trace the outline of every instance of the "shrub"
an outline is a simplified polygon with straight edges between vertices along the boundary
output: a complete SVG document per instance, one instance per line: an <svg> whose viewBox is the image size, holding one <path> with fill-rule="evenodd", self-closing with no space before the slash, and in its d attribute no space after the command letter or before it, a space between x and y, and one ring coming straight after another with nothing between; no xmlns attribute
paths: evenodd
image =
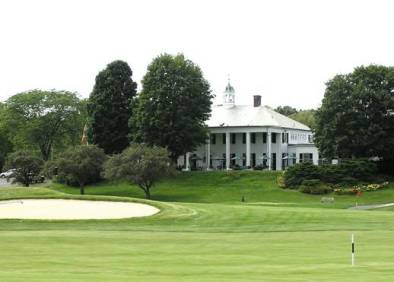
<svg viewBox="0 0 394 282"><path fill-rule="evenodd" d="M281 175L278 175L276 179L277 185L281 188L286 188L284 180L284 178L283 174L279 174Z"/></svg>
<svg viewBox="0 0 394 282"><path fill-rule="evenodd" d="M74 147L70 147L55 160L46 164L46 171L49 176L57 174L55 180L65 184L80 187L80 193L84 195L84 186L91 183L94 183L100 180L100 176L103 169L103 164L106 159L106 156L103 150L93 145L81 145Z"/></svg>
<svg viewBox="0 0 394 282"><path fill-rule="evenodd" d="M354 185L361 181L367 181L375 176L377 172L377 167L375 163L362 160L353 160L349 161L345 161L338 165L328 165L316 166L308 162L297 164L287 169L284 176L286 187L294 187L300 185L305 180L317 179L325 183L334 184Z"/></svg>
<svg viewBox="0 0 394 282"><path fill-rule="evenodd" d="M253 166L253 170L263 170L265 168L262 164L258 164L260 165L256 165L254 168Z"/></svg>
<svg viewBox="0 0 394 282"><path fill-rule="evenodd" d="M13 177L15 177L14 182L19 182L28 187L39 174L43 165L43 160L35 155L31 152L27 151L17 151L8 155L6 165L6 169L15 169L17 170L13 173Z"/></svg>
<svg viewBox="0 0 394 282"><path fill-rule="evenodd" d="M320 173L320 178L323 182L332 184L341 183L344 177L346 177L341 169L339 165L333 165L329 164L331 165L323 165L319 167Z"/></svg>
<svg viewBox="0 0 394 282"><path fill-rule="evenodd" d="M394 158L385 158L378 161L377 166L379 172L385 174L392 176L394 176Z"/></svg>
<svg viewBox="0 0 394 282"><path fill-rule="evenodd" d="M370 161L360 160L351 160L347 161L344 161L339 164L339 168L342 172L342 174L359 180L368 180L372 178L377 172L377 167L376 163Z"/></svg>
<svg viewBox="0 0 394 282"><path fill-rule="evenodd" d="M294 188L299 185L305 180L318 179L320 179L320 172L318 166L316 166L309 162L303 162L305 163L300 163L290 167L285 171L284 176L284 182L286 187L290 188Z"/></svg>
<svg viewBox="0 0 394 282"><path fill-rule="evenodd" d="M341 184L344 185L355 185L359 182L356 178L352 177L343 177L341 180Z"/></svg>
<svg viewBox="0 0 394 282"><path fill-rule="evenodd" d="M308 186L302 185L299 187L299 191L303 193L319 195L322 194L327 194L332 192L332 188L323 184L316 186Z"/></svg>
<svg viewBox="0 0 394 282"><path fill-rule="evenodd" d="M318 186L322 184L320 180L318 179L307 179L302 181L302 185L305 186L313 187Z"/></svg>
<svg viewBox="0 0 394 282"><path fill-rule="evenodd" d="M334 193L340 195L355 195L361 192L361 190L356 188L336 188L335 190L334 188Z"/></svg>
<svg viewBox="0 0 394 282"><path fill-rule="evenodd" d="M388 184L388 182L383 182L385 183L377 184L357 185L353 186L349 188L338 188L334 189L334 191L336 194L343 195L353 195L357 194L361 192L368 191L376 191L384 189Z"/></svg>

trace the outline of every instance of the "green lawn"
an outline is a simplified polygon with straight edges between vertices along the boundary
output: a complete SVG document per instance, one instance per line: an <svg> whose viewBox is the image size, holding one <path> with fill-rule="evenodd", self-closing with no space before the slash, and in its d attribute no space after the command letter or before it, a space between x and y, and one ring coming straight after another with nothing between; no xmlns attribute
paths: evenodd
<svg viewBox="0 0 394 282"><path fill-rule="evenodd" d="M176 180L167 180L153 189L154 202L149 202L161 208L160 214L148 218L115 220L63 221L0 220L0 281L376 281L394 281L394 220L392 210L360 211L343 209L355 203L382 203L394 201L394 189L392 185L384 191L366 193L359 199L348 196L336 197L336 204L320 204L320 196L312 196L277 188L274 173L247 172L239 174L215 173L192 173L179 175ZM120 184L103 183L97 186L88 187L86 191L89 195L79 196L77 189L56 185L48 187L0 189L0 199L21 198L84 198L94 200L100 199L147 202L141 199L129 198L142 196L138 188ZM356 237L356 267L350 267L350 236L353 231ZM247 199L244 204L240 200L243 195Z"/></svg>

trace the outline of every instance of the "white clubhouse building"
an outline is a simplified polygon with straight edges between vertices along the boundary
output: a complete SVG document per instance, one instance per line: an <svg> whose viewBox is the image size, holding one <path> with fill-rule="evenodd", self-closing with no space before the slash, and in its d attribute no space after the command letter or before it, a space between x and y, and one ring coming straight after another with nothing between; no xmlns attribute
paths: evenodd
<svg viewBox="0 0 394 282"><path fill-rule="evenodd" d="M209 129L209 139L206 144L199 147L195 152L191 152L179 158L178 165L183 166L184 170L204 169L208 170L213 169L258 168L273 170L281 170L296 163L306 161L313 161L314 165L318 163L318 151L313 142L313 135L309 127L274 111L270 107L261 105L261 96L255 95L253 105L235 105L235 89L228 82L223 97L223 104L213 106L210 119L206 122Z"/></svg>

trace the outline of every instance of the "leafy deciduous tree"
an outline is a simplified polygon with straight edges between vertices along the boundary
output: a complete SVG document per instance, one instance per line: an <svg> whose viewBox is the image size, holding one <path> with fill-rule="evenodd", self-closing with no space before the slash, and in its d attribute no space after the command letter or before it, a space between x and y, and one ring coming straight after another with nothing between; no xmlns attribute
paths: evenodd
<svg viewBox="0 0 394 282"><path fill-rule="evenodd" d="M9 154L7 158L6 167L8 169L17 169L13 174L15 181L24 184L27 188L30 185L35 177L38 176L44 163L43 160L28 151L16 151L16 152Z"/></svg>
<svg viewBox="0 0 394 282"><path fill-rule="evenodd" d="M69 148L60 155L56 160L52 161L45 167L48 174L52 174L54 170L57 170L58 177L63 180L68 184L78 183L80 190L80 194L84 194L84 188L86 184L98 181L103 168L103 164L106 160L106 156L103 150L93 145L81 145Z"/></svg>
<svg viewBox="0 0 394 282"><path fill-rule="evenodd" d="M352 73L344 75L338 75L328 82L321 108L317 111L316 118L316 124L315 139L320 150L324 156L332 157L336 156L343 157L368 157L377 156L387 158L394 158L394 113L394 67L390 67L372 65L364 67L363 66L356 68Z"/></svg>
<svg viewBox="0 0 394 282"><path fill-rule="evenodd" d="M164 54L154 59L152 63L148 66L148 70L142 81L143 87L142 91L138 98L138 102L134 113L129 123L133 129L132 135L135 141L168 148L172 161L176 161L179 156L193 150L199 145L205 142L207 131L204 123L209 117L211 108L211 98L213 98L208 82L204 79L200 68L181 54L175 56Z"/></svg>
<svg viewBox="0 0 394 282"><path fill-rule="evenodd" d="M164 148L154 146L152 147L142 144L133 144L121 153L113 156L105 163L105 178L116 180L117 179L124 180L136 185L143 190L147 199L151 199L151 189L154 184L163 178L171 175L174 171L173 167L170 165L171 161L169 157L169 152Z"/></svg>
<svg viewBox="0 0 394 282"><path fill-rule="evenodd" d="M51 91L34 90L22 93L13 96L6 101L6 112L4 115L4 122L12 143L17 148L34 148L38 147L44 160L48 160L52 152L52 148L56 145L63 146L72 140L78 139L82 131L83 124L80 118L80 114L83 110L75 93L64 91Z"/></svg>
<svg viewBox="0 0 394 282"><path fill-rule="evenodd" d="M7 130L6 129L4 123L3 125L5 110L5 105L1 103L0 104L0 171L2 171L8 152L9 154L12 150L12 144L8 138Z"/></svg>
<svg viewBox="0 0 394 282"><path fill-rule="evenodd" d="M298 112L298 110L297 109L290 106L279 106L274 110L277 112L283 115L288 116L289 116Z"/></svg>
<svg viewBox="0 0 394 282"><path fill-rule="evenodd" d="M290 118L302 123L313 129L315 128L315 118L316 110L310 109L312 110L301 110L296 113L291 114L289 117Z"/></svg>

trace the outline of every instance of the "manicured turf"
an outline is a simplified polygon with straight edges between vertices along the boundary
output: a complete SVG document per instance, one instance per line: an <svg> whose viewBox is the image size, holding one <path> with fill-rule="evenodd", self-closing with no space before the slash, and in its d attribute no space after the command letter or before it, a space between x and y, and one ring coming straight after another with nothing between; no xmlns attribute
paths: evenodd
<svg viewBox="0 0 394 282"><path fill-rule="evenodd" d="M287 204L292 206L313 207L326 207L343 208L357 205L386 203L394 200L394 189L388 189L368 193L364 193L362 197L329 195L335 198L334 204L321 204L320 200L322 196L304 194L297 191L277 188L276 179L279 173L274 173L250 171L232 171L230 172L199 172L183 173L179 175L174 179L167 180L156 185L152 191L152 199L159 201L181 202L204 203L223 203L240 204L243 196L247 203L278 203ZM96 195L109 195L114 196L144 198L144 194L138 187L130 185L126 183L103 183L99 185L91 186L86 187L87 194ZM59 185L52 186L58 191L73 194L78 194L80 189ZM394 183L389 186L394 188Z"/></svg>
<svg viewBox="0 0 394 282"><path fill-rule="evenodd" d="M240 174L214 173L210 174L202 173L182 174L175 179L163 182L153 190L154 199L159 199L166 202L151 202L127 197L142 197L138 188L131 188L124 184L104 184L87 188L88 196L76 196L77 189L56 185L46 188L0 189L0 199L35 197L42 198L75 198L142 201L153 204L162 210L158 215L145 218L116 220L60 221L0 220L0 281L394 281L394 219L392 210L383 211L360 211L343 209L356 201L369 203L394 201L393 186L383 191L366 193L360 198L346 196L336 197L336 204L320 204L320 196L305 195L294 191L283 190L277 187L274 174L253 172ZM356 236L356 267L350 267L350 235L354 232ZM242 194L247 199L244 203L240 201Z"/></svg>

